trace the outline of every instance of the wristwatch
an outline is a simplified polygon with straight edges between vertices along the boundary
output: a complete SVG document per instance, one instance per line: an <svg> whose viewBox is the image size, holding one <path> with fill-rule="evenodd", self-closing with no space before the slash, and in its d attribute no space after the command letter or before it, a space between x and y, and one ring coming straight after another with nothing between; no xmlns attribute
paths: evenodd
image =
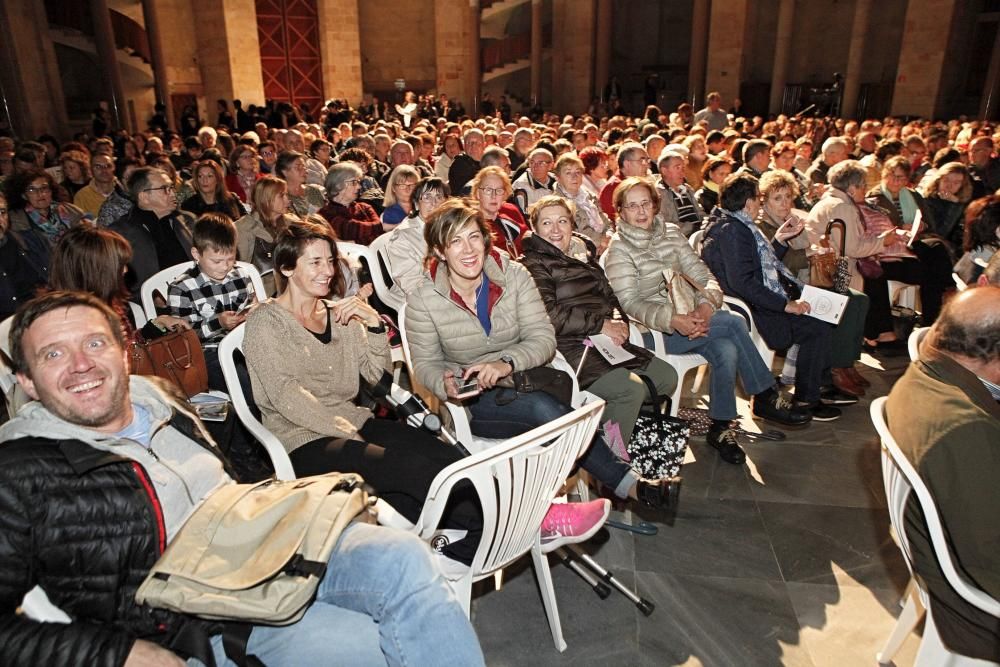
<svg viewBox="0 0 1000 667"><path fill-rule="evenodd" d="M500 357L501 361L507 364L511 367L511 374L515 371L515 364L513 358L509 355L504 355Z"/></svg>

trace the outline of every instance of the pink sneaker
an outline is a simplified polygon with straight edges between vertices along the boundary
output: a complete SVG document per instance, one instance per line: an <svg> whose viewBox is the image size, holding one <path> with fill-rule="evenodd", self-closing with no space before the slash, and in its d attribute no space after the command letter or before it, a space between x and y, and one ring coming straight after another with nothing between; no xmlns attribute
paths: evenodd
<svg viewBox="0 0 1000 667"><path fill-rule="evenodd" d="M547 553L566 544L585 542L601 528L608 516L611 508L611 502L606 498L583 503L557 503L551 505L541 525L541 545Z"/></svg>

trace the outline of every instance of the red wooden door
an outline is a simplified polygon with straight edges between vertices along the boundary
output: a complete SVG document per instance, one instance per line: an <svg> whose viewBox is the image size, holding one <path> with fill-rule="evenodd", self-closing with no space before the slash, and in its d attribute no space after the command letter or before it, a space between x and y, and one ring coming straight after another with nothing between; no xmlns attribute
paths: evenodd
<svg viewBox="0 0 1000 667"><path fill-rule="evenodd" d="M257 22L265 96L270 99L298 104L306 102L314 112L323 102L321 58L318 34L318 16L316 0L256 0Z"/></svg>

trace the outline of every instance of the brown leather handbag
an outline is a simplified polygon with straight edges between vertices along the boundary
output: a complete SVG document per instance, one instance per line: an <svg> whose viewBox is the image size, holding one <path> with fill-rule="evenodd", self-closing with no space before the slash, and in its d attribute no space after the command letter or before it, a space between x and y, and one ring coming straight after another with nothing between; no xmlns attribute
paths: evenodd
<svg viewBox="0 0 1000 667"><path fill-rule="evenodd" d="M191 328L171 332L161 337L133 343L130 349L131 374L157 376L172 382L189 397L207 391L208 387L208 377L204 353L196 331Z"/></svg>

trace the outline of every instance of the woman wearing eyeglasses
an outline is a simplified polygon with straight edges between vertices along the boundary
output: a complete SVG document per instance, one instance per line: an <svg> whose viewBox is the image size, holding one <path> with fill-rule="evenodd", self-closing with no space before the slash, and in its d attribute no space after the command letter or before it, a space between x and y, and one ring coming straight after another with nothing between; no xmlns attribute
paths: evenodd
<svg viewBox="0 0 1000 667"><path fill-rule="evenodd" d="M413 208L411 196L420 177L416 169L412 165L402 164L393 169L387 183L383 202L384 210L381 216L382 227L386 231L391 231L413 212Z"/></svg>
<svg viewBox="0 0 1000 667"><path fill-rule="evenodd" d="M424 279L424 259L427 253L427 246L425 238L425 221L432 212L448 198L447 185L438 177L428 177L418 181L411 195L411 213L390 234L387 242L388 268L394 284L390 290L403 298L418 287Z"/></svg>
<svg viewBox="0 0 1000 667"><path fill-rule="evenodd" d="M258 158L255 149L251 146L241 144L235 147L229 157L229 164L230 170L226 177L226 184L230 192L237 196L243 203L249 205L254 184L264 176L259 170Z"/></svg>
<svg viewBox="0 0 1000 667"><path fill-rule="evenodd" d="M84 218L84 212L72 204L54 202L54 195L57 186L52 176L48 172L38 169L31 169L13 174L3 183L9 209L10 227L17 234L24 234L30 231L48 243L50 247L54 245L64 232Z"/></svg>
<svg viewBox="0 0 1000 667"><path fill-rule="evenodd" d="M325 183L327 203L318 213L328 221L339 240L367 245L383 233L383 226L377 213L369 204L358 201L363 174L360 168L353 162L340 162L331 166L328 171Z"/></svg>
<svg viewBox="0 0 1000 667"><path fill-rule="evenodd" d="M471 194L479 206L479 210L490 227L497 247L505 252L514 260L522 255L521 244L522 236L527 230L527 226L523 221L519 221L510 213L502 210L513 191L511 181L503 169L497 166L490 166L482 169L476 174L471 183Z"/></svg>
<svg viewBox="0 0 1000 667"><path fill-rule="evenodd" d="M803 425L811 419L807 413L792 408L777 390L774 378L750 339L745 321L738 315L722 310L722 292L714 275L690 246L677 225L663 222L656 214L659 209L659 195L650 180L631 176L615 189L613 202L618 214L618 228L608 247L606 269L608 279L628 317L650 329L664 333L668 354L696 353L705 357L711 367L709 415L713 421L706 439L727 463L742 464L746 458L730 422L739 418L735 397L735 383L738 375L747 394L753 395L753 412L757 416L787 425ZM675 272L676 291L685 294L695 306L692 311L681 313L675 306L665 284L664 269ZM684 274L701 287L700 292L682 278Z"/></svg>

